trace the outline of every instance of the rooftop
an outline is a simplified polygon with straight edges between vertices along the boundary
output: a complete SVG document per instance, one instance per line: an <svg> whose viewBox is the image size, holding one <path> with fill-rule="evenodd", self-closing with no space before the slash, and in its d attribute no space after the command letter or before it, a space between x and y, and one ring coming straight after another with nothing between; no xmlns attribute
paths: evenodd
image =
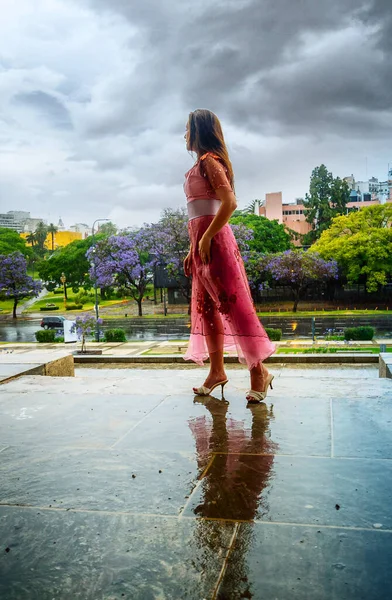
<svg viewBox="0 0 392 600"><path fill-rule="evenodd" d="M0 557L0 597L8 600L41 599L209 599L263 598L329 600L373 600L390 597L392 549L392 434L391 379L379 379L376 365L332 367L275 364L270 367L276 378L266 403L247 407L244 397L248 385L246 369L229 365L225 401L217 397L199 398L191 393L192 386L202 384L206 370L170 365L165 368L76 368L74 377L23 376L1 386L0 407L0 537L3 545Z"/></svg>

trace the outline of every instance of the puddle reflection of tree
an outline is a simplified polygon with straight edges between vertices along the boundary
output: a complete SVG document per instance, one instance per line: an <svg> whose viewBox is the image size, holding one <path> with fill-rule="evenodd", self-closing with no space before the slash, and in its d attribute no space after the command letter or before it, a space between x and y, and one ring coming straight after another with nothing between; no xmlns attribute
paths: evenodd
<svg viewBox="0 0 392 600"><path fill-rule="evenodd" d="M200 475L208 467L197 496L198 505L194 507L194 513L200 517L251 521L257 517L266 516L269 511L267 494L261 493L269 485L277 444L271 441L269 423L273 417L273 408L268 408L264 403L248 406L252 416L251 426L247 428L244 422L227 417L228 405L210 396L197 401L203 403L211 415L212 421L205 416L192 419L189 425L195 439L197 459Z"/></svg>

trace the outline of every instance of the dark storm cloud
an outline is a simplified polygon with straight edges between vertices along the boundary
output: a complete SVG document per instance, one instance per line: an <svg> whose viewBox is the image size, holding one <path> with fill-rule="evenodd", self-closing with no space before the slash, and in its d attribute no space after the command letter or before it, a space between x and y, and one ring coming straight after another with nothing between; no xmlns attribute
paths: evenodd
<svg viewBox="0 0 392 600"><path fill-rule="evenodd" d="M37 113L39 115L49 120L54 127L61 129L71 129L72 125L69 113L62 103L56 98L42 91L37 90L29 93L20 93L15 95L13 101L17 105L23 105L33 108Z"/></svg>
<svg viewBox="0 0 392 600"><path fill-rule="evenodd" d="M194 160L185 151L183 135L188 112L199 107L211 108L221 118L236 174L236 188L241 207L271 191L282 190L286 202L306 193L312 168L323 161L338 176L355 173L357 179L366 178L362 165L369 164L369 174L383 178L390 155L392 80L390 70L392 47L392 9L388 0L51 0L49 10L47 0L36 0L32 9L30 0L20 0L5 6L0 23L0 106L2 169L1 192L11 208L27 209L45 218L50 210L65 218L88 222L91 216L108 217L122 224L133 225L158 218L161 208L183 204L182 176Z"/></svg>
<svg viewBox="0 0 392 600"><path fill-rule="evenodd" d="M356 0L303 1L283 0L256 0L243 3L225 3L199 2L196 6L187 2L134 2L97 0L90 6L118 11L139 28L145 40L145 54L130 83L123 91L128 100L129 113L118 111L114 122L101 123L102 133L144 123L157 120L165 95L177 92L185 108L208 107L240 126L280 135L289 134L298 129L311 131L314 126L325 128L325 132L354 131L359 124L358 134L371 127L373 136L385 131L385 123L376 119L373 111L391 111L392 81L390 75L390 56L386 54L391 39L390 26L392 10L389 0L375 0L369 3ZM347 36L346 47L340 39L340 50L326 47L325 53L310 59L306 54L306 49L330 34L332 46L337 43L333 36L340 31ZM350 31L361 32L351 40Z"/></svg>

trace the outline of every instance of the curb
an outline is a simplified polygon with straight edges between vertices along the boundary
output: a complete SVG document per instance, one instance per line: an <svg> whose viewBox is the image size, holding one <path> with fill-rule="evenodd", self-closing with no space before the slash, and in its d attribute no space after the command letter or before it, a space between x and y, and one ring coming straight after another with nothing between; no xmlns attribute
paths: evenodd
<svg viewBox="0 0 392 600"><path fill-rule="evenodd" d="M379 356L376 354L360 354L348 353L340 354L336 353L331 355L311 354L281 355L276 355L268 358L265 362L271 364L277 363L282 364L379 364ZM99 356L89 355L74 355L74 364L174 364L193 365L194 363L185 360L180 356L175 355L123 356L117 356L103 355ZM226 356L223 361L227 364L238 364L238 358L234 356ZM208 359L204 362L208 363Z"/></svg>

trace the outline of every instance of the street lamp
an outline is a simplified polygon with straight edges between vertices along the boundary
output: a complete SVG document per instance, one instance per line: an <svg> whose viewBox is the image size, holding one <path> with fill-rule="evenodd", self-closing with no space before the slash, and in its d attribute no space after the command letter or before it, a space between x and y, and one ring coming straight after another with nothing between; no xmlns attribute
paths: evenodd
<svg viewBox="0 0 392 600"><path fill-rule="evenodd" d="M67 281L64 271L61 275L60 280L63 285L64 297L64 306L66 306L67 295L66 292L66 281Z"/></svg>
<svg viewBox="0 0 392 600"><path fill-rule="evenodd" d="M109 221L109 219L96 219L92 226L92 232L93 242L94 250L93 248L94 258L93 266L94 270L94 283L95 305L96 324L95 335L95 341L99 343L99 327L98 320L99 316L98 301L97 283L96 270L95 249L95 245L94 228L96 223L105 221Z"/></svg>

